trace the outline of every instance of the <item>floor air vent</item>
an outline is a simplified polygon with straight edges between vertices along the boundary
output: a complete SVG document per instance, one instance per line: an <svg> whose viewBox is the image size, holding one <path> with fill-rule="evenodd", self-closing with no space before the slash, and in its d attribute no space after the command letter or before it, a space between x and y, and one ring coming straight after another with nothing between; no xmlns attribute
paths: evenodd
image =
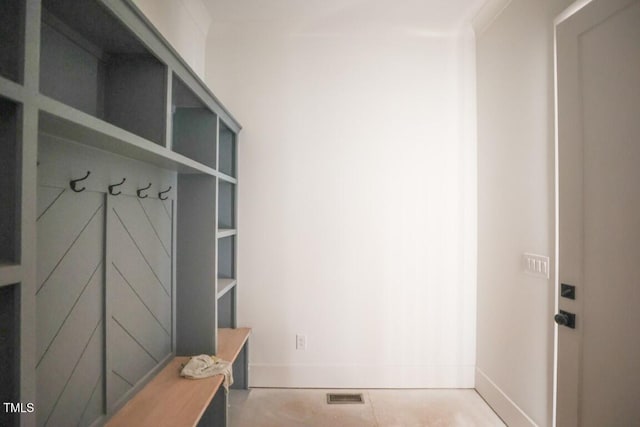
<svg viewBox="0 0 640 427"><path fill-rule="evenodd" d="M327 393L327 404L349 404L364 403L363 394L343 393Z"/></svg>

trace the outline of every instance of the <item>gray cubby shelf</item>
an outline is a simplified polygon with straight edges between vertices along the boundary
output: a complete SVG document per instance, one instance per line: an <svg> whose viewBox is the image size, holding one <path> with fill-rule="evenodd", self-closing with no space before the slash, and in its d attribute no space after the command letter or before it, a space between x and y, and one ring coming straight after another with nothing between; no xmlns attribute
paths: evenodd
<svg viewBox="0 0 640 427"><path fill-rule="evenodd" d="M218 118L189 88L185 83L174 74L172 84L172 150L207 166L212 168L216 168L216 139Z"/></svg>
<svg viewBox="0 0 640 427"><path fill-rule="evenodd" d="M236 327L236 293L237 289L236 272L236 267L235 236L230 236L218 239L217 286L217 324L219 328L232 328Z"/></svg>
<svg viewBox="0 0 640 427"><path fill-rule="evenodd" d="M217 323L219 328L236 328L235 309L236 301L235 286L231 286L226 292L219 296L217 303L218 306L217 311Z"/></svg>
<svg viewBox="0 0 640 427"><path fill-rule="evenodd" d="M19 160L20 150L19 137L20 108L18 104L0 97L0 192L2 196L0 200L0 265L15 264L20 263L20 192L20 173L21 169Z"/></svg>
<svg viewBox="0 0 640 427"><path fill-rule="evenodd" d="M177 153L171 151L125 130L58 102L45 96L39 96L39 102L40 112L39 131L44 133L90 146L138 160L153 164L162 168L183 173L195 173L216 176L215 170Z"/></svg>
<svg viewBox="0 0 640 427"><path fill-rule="evenodd" d="M236 267L235 262L235 236L230 236L224 238L218 239L218 280L223 279L231 279L235 278Z"/></svg>
<svg viewBox="0 0 640 427"><path fill-rule="evenodd" d="M3 366L0 370L0 400L3 402L20 402L20 396L19 358L20 327L19 284L15 284L8 286L0 287L0 366ZM4 410L0 412L0 425L10 427L19 425L19 414L9 412Z"/></svg>
<svg viewBox="0 0 640 427"><path fill-rule="evenodd" d="M236 177L236 136L235 132L223 122L220 122L219 137L218 142L219 170L221 173L231 177Z"/></svg>
<svg viewBox="0 0 640 427"><path fill-rule="evenodd" d="M43 0L42 5L40 64L40 92L65 104L140 136L161 146L165 145L166 109L166 65L160 61L106 8L100 2L93 0Z"/></svg>
<svg viewBox="0 0 640 427"><path fill-rule="evenodd" d="M236 185L221 180L219 180L218 187L218 229L235 229L236 222L235 211L235 197Z"/></svg>
<svg viewBox="0 0 640 427"><path fill-rule="evenodd" d="M22 82L22 72L24 33L24 1L18 0L1 0L0 5L0 75L8 79L18 82Z"/></svg>

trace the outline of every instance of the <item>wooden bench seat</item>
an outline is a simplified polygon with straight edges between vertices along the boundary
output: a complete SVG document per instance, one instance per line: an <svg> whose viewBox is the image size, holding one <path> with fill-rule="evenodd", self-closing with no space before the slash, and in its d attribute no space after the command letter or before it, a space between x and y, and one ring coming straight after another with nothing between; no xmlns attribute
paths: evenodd
<svg viewBox="0 0 640 427"><path fill-rule="evenodd" d="M180 377L181 366L189 361L189 357L176 357L116 413L107 423L107 427L189 427L196 426L221 386L223 381L223 375L217 375L209 378L193 380ZM218 330L218 351L217 356L227 361L234 362L248 339L251 328L225 329Z"/></svg>

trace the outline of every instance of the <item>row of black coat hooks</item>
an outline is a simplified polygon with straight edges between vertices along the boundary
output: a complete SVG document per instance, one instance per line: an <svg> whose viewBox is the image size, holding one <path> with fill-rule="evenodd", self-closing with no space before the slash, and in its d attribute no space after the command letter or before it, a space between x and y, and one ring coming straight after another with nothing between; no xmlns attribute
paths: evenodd
<svg viewBox="0 0 640 427"><path fill-rule="evenodd" d="M86 175L84 177L72 180L70 180L70 185L71 189L75 192L80 192L84 191L87 187L79 187L77 183L84 181L89 177L91 172L87 171ZM125 183L126 179L127 178L123 178L121 182L114 184L108 186L108 190L109 194L116 196L122 193L120 191L116 191L117 188ZM149 194L144 194L144 192L150 189L152 185L150 182L147 186L136 190L137 196L142 199L147 198ZM158 192L158 198L161 200L165 200L169 197L165 195L173 188L170 185L169 188L166 190Z"/></svg>

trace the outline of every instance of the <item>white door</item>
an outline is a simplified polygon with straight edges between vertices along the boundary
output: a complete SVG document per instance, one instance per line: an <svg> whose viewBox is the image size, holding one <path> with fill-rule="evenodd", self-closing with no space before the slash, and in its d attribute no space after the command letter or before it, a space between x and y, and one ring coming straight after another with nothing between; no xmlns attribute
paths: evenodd
<svg viewBox="0 0 640 427"><path fill-rule="evenodd" d="M558 309L569 313L562 316L556 315L558 339L556 425L560 427L583 426L640 426L640 0L585 0L556 21L556 41L558 156ZM561 296L561 284L575 285L575 300ZM575 330L564 325L571 315L575 313Z"/></svg>

